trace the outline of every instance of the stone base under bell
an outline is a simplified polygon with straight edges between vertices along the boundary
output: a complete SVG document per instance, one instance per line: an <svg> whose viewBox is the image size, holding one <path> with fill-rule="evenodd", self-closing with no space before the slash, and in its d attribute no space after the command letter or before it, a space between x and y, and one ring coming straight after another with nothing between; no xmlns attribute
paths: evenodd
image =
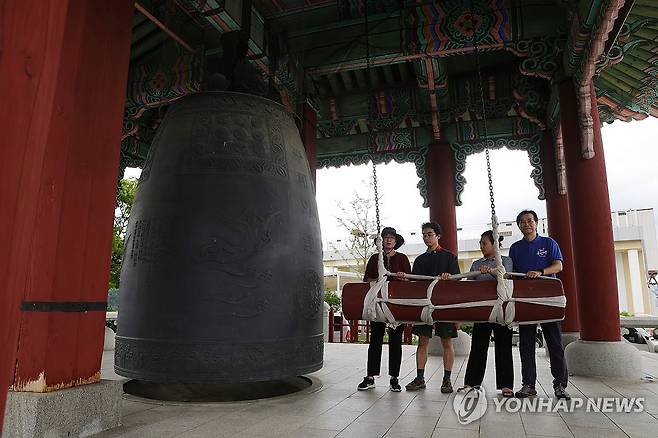
<svg viewBox="0 0 658 438"><path fill-rule="evenodd" d="M471 337L465 332L459 329L457 338L452 339L453 347L456 356L465 356L469 355L471 346ZM443 348L439 336L435 336L430 339L428 350L428 355L435 356L443 356Z"/></svg>
<svg viewBox="0 0 658 438"><path fill-rule="evenodd" d="M89 436L119 426L121 417L120 404L123 391L121 381L102 380L98 383L83 385L46 393L22 392L8 392L2 438L27 437L66 437Z"/></svg>
<svg viewBox="0 0 658 438"><path fill-rule="evenodd" d="M626 379L639 379L641 375L641 369L642 359L639 351L631 345L623 341L613 342L598 342L579 340L569 344L564 351L568 370L570 375L590 377L610 377Z"/></svg>

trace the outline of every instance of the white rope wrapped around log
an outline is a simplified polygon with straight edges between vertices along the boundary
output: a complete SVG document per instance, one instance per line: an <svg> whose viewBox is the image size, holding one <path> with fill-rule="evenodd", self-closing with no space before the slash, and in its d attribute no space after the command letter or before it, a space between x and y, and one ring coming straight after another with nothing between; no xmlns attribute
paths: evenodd
<svg viewBox="0 0 658 438"><path fill-rule="evenodd" d="M421 319L425 324L433 325L435 321L432 316L434 310L491 306L492 310L488 321L509 326L514 323L515 311L514 303L518 302L564 308L566 304L565 296L525 298L513 296L513 281L504 278L504 269L494 268L491 272L497 277L497 298L493 300L486 300L440 305L432 305L431 298L433 289L440 280L440 277L434 277L427 289L427 298L406 299L400 298L392 299L388 297L388 282L385 276L394 274L384 270L384 275L380 275L380 279L370 283L370 288L364 298L364 305L362 315L363 319L382 322L395 327L403 322L397 321L389 308L387 304L422 307ZM451 277L454 278L466 278L465 273ZM480 272L472 272L468 276L480 275Z"/></svg>

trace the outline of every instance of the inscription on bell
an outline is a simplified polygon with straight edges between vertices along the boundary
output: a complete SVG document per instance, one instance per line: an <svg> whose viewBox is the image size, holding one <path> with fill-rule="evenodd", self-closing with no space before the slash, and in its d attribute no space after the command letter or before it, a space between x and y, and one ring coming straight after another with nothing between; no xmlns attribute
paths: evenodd
<svg viewBox="0 0 658 438"><path fill-rule="evenodd" d="M279 125L265 120L258 113L237 113L229 112L225 109L209 115L201 110L182 113L183 124L191 125L189 136L190 146L185 153L184 162L184 171L190 173L199 172L248 173L276 177L285 177L289 174L286 158L286 147Z"/></svg>

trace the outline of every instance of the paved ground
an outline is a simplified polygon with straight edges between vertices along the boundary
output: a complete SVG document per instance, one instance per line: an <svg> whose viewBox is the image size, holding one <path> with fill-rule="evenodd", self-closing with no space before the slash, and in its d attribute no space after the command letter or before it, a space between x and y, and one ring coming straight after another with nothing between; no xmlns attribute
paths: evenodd
<svg viewBox="0 0 658 438"><path fill-rule="evenodd" d="M99 434L95 437L174 437L186 438L209 437L383 437L469 437L596 437L658 437L658 383L645 380L634 382L572 377L569 390L573 397L645 397L645 412L620 414L580 411L569 413L495 413L493 399L499 397L493 390L493 349L489 355L489 363L484 385L488 390L489 405L484 417L468 425L460 425L453 409L454 395L444 396L439 390L442 374L441 357L430 357L426 371L429 377L427 389L417 392L392 393L388 389L388 377L379 378L375 388L365 392L355 391L364 374L368 346L349 344L325 344L325 367L312 375L319 382L317 390L305 394L252 402L186 405L145 401L126 396L123 401L122 427ZM545 398L552 393L551 378L547 359L542 348L537 353L539 396ZM404 346L401 383L405 384L415 376L415 347ZM658 354L643 353L645 375L658 377ZM455 386L462 384L466 357L457 357L452 380ZM103 378L120 378L112 372L112 352L106 352L103 361ZM520 383L520 370L516 369L517 390ZM515 352L515 366L520 363L517 350Z"/></svg>

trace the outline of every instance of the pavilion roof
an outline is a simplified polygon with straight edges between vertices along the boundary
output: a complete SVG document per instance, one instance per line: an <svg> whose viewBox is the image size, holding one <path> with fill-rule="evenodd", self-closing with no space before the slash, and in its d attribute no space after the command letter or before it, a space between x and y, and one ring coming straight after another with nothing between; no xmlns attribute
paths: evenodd
<svg viewBox="0 0 658 438"><path fill-rule="evenodd" d="M636 0L621 25L617 28L618 36L606 46L606 54L596 66L600 73L595 80L600 113L603 120L609 122L618 119L624 120L641 119L651 115L658 118L658 3L654 0Z"/></svg>
<svg viewBox="0 0 658 438"><path fill-rule="evenodd" d="M610 2L603 0L473 0L469 9L462 0L405 0L402 8L397 0L253 0L248 59L273 82L290 109L299 113L302 103L310 103L318 112L318 165L337 165L362 162L378 154L413 162L413 154L439 136L477 151L484 138L505 140L507 146L520 144L553 124L557 110L554 82L563 53L566 73L577 75L585 48L594 36L601 10ZM241 29L242 0L138 0L134 22L130 73L122 149L123 165L140 165L167 105L181 96L198 91L207 61L222 54L220 34ZM602 121L641 119L649 115L658 116L658 3L654 0L634 0L621 9L596 67L595 85Z"/></svg>

